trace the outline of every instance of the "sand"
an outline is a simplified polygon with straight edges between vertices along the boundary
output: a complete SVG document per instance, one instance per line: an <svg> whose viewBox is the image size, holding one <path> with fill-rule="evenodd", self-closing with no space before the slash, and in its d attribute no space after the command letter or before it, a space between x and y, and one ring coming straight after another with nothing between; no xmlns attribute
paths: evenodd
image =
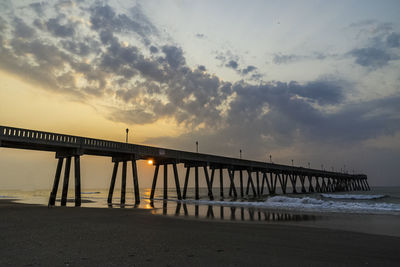
<svg viewBox="0 0 400 267"><path fill-rule="evenodd" d="M131 209L112 209L60 207L49 208L41 206L14 204L7 201L0 201L0 266L365 266L400 266L400 237L394 237L298 226L270 224L257 224L234 222L217 222L177 218L152 214L147 210Z"/></svg>

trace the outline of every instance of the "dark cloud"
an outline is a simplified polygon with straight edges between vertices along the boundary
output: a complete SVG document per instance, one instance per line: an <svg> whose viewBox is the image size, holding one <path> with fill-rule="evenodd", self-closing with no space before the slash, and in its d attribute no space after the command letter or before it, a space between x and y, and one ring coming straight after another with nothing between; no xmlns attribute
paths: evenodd
<svg viewBox="0 0 400 267"><path fill-rule="evenodd" d="M234 60L230 60L225 66L229 68L236 69L238 68L238 63Z"/></svg>
<svg viewBox="0 0 400 267"><path fill-rule="evenodd" d="M328 53L316 52L315 52L308 55L285 54L279 53L274 54L272 59L273 63L278 64L276 65L284 64L288 64L301 61L308 60L323 60L327 58L336 58L339 56L336 54Z"/></svg>
<svg viewBox="0 0 400 267"><path fill-rule="evenodd" d="M34 19L33 24L35 27L41 30L46 30L46 26L42 20L38 19Z"/></svg>
<svg viewBox="0 0 400 267"><path fill-rule="evenodd" d="M398 50L396 49L400 47L400 34L393 31L394 28L392 23L383 23L371 20L366 23L359 23L353 26L359 28L358 39L361 35L365 40L365 47L357 48L353 49L346 54L346 56L354 57L356 63L371 70L375 70L387 66L390 61L399 59Z"/></svg>
<svg viewBox="0 0 400 267"><path fill-rule="evenodd" d="M278 54L274 54L273 58L273 62L276 64L285 64L293 62L298 60L300 57L296 55L292 54L288 55Z"/></svg>
<svg viewBox="0 0 400 267"><path fill-rule="evenodd" d="M250 72L254 72L257 68L254 66L250 65L245 68L241 70L241 73L245 75L249 74Z"/></svg>
<svg viewBox="0 0 400 267"><path fill-rule="evenodd" d="M159 51L157 47L153 46L149 46L151 47L149 48L151 53L158 53L158 51Z"/></svg>
<svg viewBox="0 0 400 267"><path fill-rule="evenodd" d="M26 24L22 19L16 18L14 20L14 36L17 37L30 39L30 38L34 37L35 33L35 30L31 27Z"/></svg>
<svg viewBox="0 0 400 267"><path fill-rule="evenodd" d="M203 65L199 65L198 68L200 71L206 71L206 67Z"/></svg>
<svg viewBox="0 0 400 267"><path fill-rule="evenodd" d="M162 51L166 56L166 60L167 62L171 67L176 69L177 68L181 66L185 65L185 58L184 58L182 49L178 47L174 46L168 46L168 45L162 47Z"/></svg>
<svg viewBox="0 0 400 267"><path fill-rule="evenodd" d="M313 102L316 102L321 105L332 104L337 104L343 101L345 96L343 87L337 82L318 81L314 81L308 83L304 85L300 85L295 82L291 82L289 85L290 90L299 96L304 97L308 99Z"/></svg>
<svg viewBox="0 0 400 267"><path fill-rule="evenodd" d="M73 37L75 33L75 25L73 24L61 24L59 19L55 18L51 18L45 24L49 32L53 34L54 36L59 37L64 37L62 38L69 37Z"/></svg>
<svg viewBox="0 0 400 267"><path fill-rule="evenodd" d="M29 6L38 14L36 15L42 16L44 14L44 10L47 5L47 3L43 2L34 2L36 3L31 3Z"/></svg>
<svg viewBox="0 0 400 267"><path fill-rule="evenodd" d="M388 64L391 59L391 55L384 50L376 48L371 47L369 48L354 49L348 53L352 56L355 57L355 62L360 65L365 67L369 67L374 69L382 67Z"/></svg>
<svg viewBox="0 0 400 267"><path fill-rule="evenodd" d="M147 18L142 12L140 7L131 8L130 12L131 17L125 14L117 14L111 6L107 5L93 5L90 10L91 12L90 20L92 24L92 29L99 31L106 30L104 31L119 32L133 32L139 35L142 39L144 43L148 45L150 44L149 37L151 35L157 35L157 30L151 22Z"/></svg>
<svg viewBox="0 0 400 267"><path fill-rule="evenodd" d="M64 49L65 49L74 54L82 56L86 56L90 54L92 49L96 48L92 46L92 47L87 44L83 42L75 42L70 40L68 41L62 41L61 43Z"/></svg>
<svg viewBox="0 0 400 267"><path fill-rule="evenodd" d="M398 33L392 33L388 36L387 37L386 42L388 46L388 47L393 48L399 48L400 46L400 34Z"/></svg>

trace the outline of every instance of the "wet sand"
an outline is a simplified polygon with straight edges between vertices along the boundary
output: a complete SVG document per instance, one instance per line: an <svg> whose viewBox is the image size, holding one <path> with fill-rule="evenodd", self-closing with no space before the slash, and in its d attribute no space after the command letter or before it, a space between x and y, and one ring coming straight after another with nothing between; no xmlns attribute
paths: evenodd
<svg viewBox="0 0 400 267"><path fill-rule="evenodd" d="M58 207L50 208L40 206L15 204L2 200L0 204L0 266L189 266L355 266L398 266L400 259L400 237L395 237L316 228L274 224L254 224L235 222L215 222L211 221L178 219L172 217L153 215L148 210L128 209L69 208Z"/></svg>

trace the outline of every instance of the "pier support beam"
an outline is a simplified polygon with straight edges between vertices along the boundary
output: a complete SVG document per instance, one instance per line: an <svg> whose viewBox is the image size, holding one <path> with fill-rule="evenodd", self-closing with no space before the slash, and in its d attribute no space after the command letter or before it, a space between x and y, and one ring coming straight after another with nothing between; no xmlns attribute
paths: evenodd
<svg viewBox="0 0 400 267"><path fill-rule="evenodd" d="M126 186L126 182L127 166L127 162L125 161L123 161L122 168L121 186L121 191L120 204L123 205L125 204Z"/></svg>
<svg viewBox="0 0 400 267"><path fill-rule="evenodd" d="M138 180L138 176L136 160L132 160L131 162L132 166L133 184L134 188L135 200L135 204L139 204L140 202L140 196Z"/></svg>
<svg viewBox="0 0 400 267"><path fill-rule="evenodd" d="M312 177L313 176L309 175L306 177L308 178L309 186L309 191L310 193L314 192L314 189L312 183Z"/></svg>
<svg viewBox="0 0 400 267"><path fill-rule="evenodd" d="M222 166L219 170L220 178L220 197L223 198L224 198L223 183L223 170Z"/></svg>
<svg viewBox="0 0 400 267"><path fill-rule="evenodd" d="M251 170L248 170L248 181L246 191L246 195L249 195L249 191L250 185L251 185L253 193L254 198L256 195L257 197L257 192L253 182L252 177Z"/></svg>
<svg viewBox="0 0 400 267"><path fill-rule="evenodd" d="M240 180L240 194L242 198L244 197L243 182L243 171L241 170L239 171L240 177L239 176Z"/></svg>
<svg viewBox="0 0 400 267"><path fill-rule="evenodd" d="M306 193L307 192L305 186L305 176L301 175L299 175L300 180L301 184L301 191L302 193Z"/></svg>
<svg viewBox="0 0 400 267"><path fill-rule="evenodd" d="M159 168L160 165L158 164L156 164L153 180L152 185L150 197L151 202L153 199L154 201L154 197L156 185L158 176Z"/></svg>
<svg viewBox="0 0 400 267"><path fill-rule="evenodd" d="M232 169L228 169L228 172L230 180L230 189L231 187L233 191L233 195L236 199L237 197L237 193L234 182L234 170Z"/></svg>
<svg viewBox="0 0 400 267"><path fill-rule="evenodd" d="M319 193L321 192L321 187L319 183L319 177L317 176L315 176L315 191Z"/></svg>
<svg viewBox="0 0 400 267"><path fill-rule="evenodd" d="M199 167L195 166L195 199L198 200L199 198L199 177L198 168Z"/></svg>
<svg viewBox="0 0 400 267"><path fill-rule="evenodd" d="M55 177L52 190L50 194L48 206L53 206L55 205L56 195L58 190L59 182L60 179L63 162L63 158L59 158L58 161Z"/></svg>
<svg viewBox="0 0 400 267"><path fill-rule="evenodd" d="M272 174L271 172L271 180L272 194L276 194L276 190L277 178L277 173L273 173L275 174L273 178Z"/></svg>
<svg viewBox="0 0 400 267"><path fill-rule="evenodd" d="M61 202L61 206L66 206L67 201L67 197L69 184L70 171L71 161L71 157L67 157L66 160L64 175L63 186Z"/></svg>
<svg viewBox="0 0 400 267"><path fill-rule="evenodd" d="M284 194L286 194L287 178L288 180L287 176L284 175L286 174L276 174L278 175L278 179L280 183L282 192Z"/></svg>
<svg viewBox="0 0 400 267"><path fill-rule="evenodd" d="M292 185L292 193L297 193L296 184L297 180L297 176L293 174L290 174L289 177L290 180Z"/></svg>
<svg viewBox="0 0 400 267"><path fill-rule="evenodd" d="M203 166L204 173L206 181L208 192L209 199L212 200L214 199L212 190L212 186L209 178L209 174L208 171L207 166Z"/></svg>
<svg viewBox="0 0 400 267"><path fill-rule="evenodd" d="M75 206L81 206L81 182L80 163L80 157L79 155L75 155L74 157L75 179Z"/></svg>
<svg viewBox="0 0 400 267"><path fill-rule="evenodd" d="M192 167L186 167L186 172L184 184L183 193L183 199L186 199L186 196L188 184L190 172L190 168Z"/></svg>
<svg viewBox="0 0 400 267"><path fill-rule="evenodd" d="M257 196L259 197L261 193L260 190L260 185L259 176L259 172L257 169L256 173L256 177L257 189Z"/></svg>
<svg viewBox="0 0 400 267"><path fill-rule="evenodd" d="M111 180L110 185L108 197L107 201L108 205L110 205L112 204L112 200L115 184L118 168L119 162L114 162L114 166Z"/></svg>
<svg viewBox="0 0 400 267"><path fill-rule="evenodd" d="M164 164L164 171L163 188L163 198L164 200L168 199L168 165L166 164Z"/></svg>
<svg viewBox="0 0 400 267"><path fill-rule="evenodd" d="M182 199L181 194L179 180L177 169L177 167L175 163L173 165L174 176L176 188L177 196L178 200L181 200Z"/></svg>

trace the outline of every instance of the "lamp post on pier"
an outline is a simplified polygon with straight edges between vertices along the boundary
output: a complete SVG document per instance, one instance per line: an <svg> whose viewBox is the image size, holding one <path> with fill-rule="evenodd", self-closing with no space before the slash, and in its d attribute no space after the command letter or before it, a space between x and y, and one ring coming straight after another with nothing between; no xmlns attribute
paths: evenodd
<svg viewBox="0 0 400 267"><path fill-rule="evenodd" d="M128 136L129 130L130 129L126 128L126 143L128 143Z"/></svg>
<svg viewBox="0 0 400 267"><path fill-rule="evenodd" d="M242 150L240 148L240 159L242 159Z"/></svg>
<svg viewBox="0 0 400 267"><path fill-rule="evenodd" d="M198 153L198 141L196 141L196 153Z"/></svg>

